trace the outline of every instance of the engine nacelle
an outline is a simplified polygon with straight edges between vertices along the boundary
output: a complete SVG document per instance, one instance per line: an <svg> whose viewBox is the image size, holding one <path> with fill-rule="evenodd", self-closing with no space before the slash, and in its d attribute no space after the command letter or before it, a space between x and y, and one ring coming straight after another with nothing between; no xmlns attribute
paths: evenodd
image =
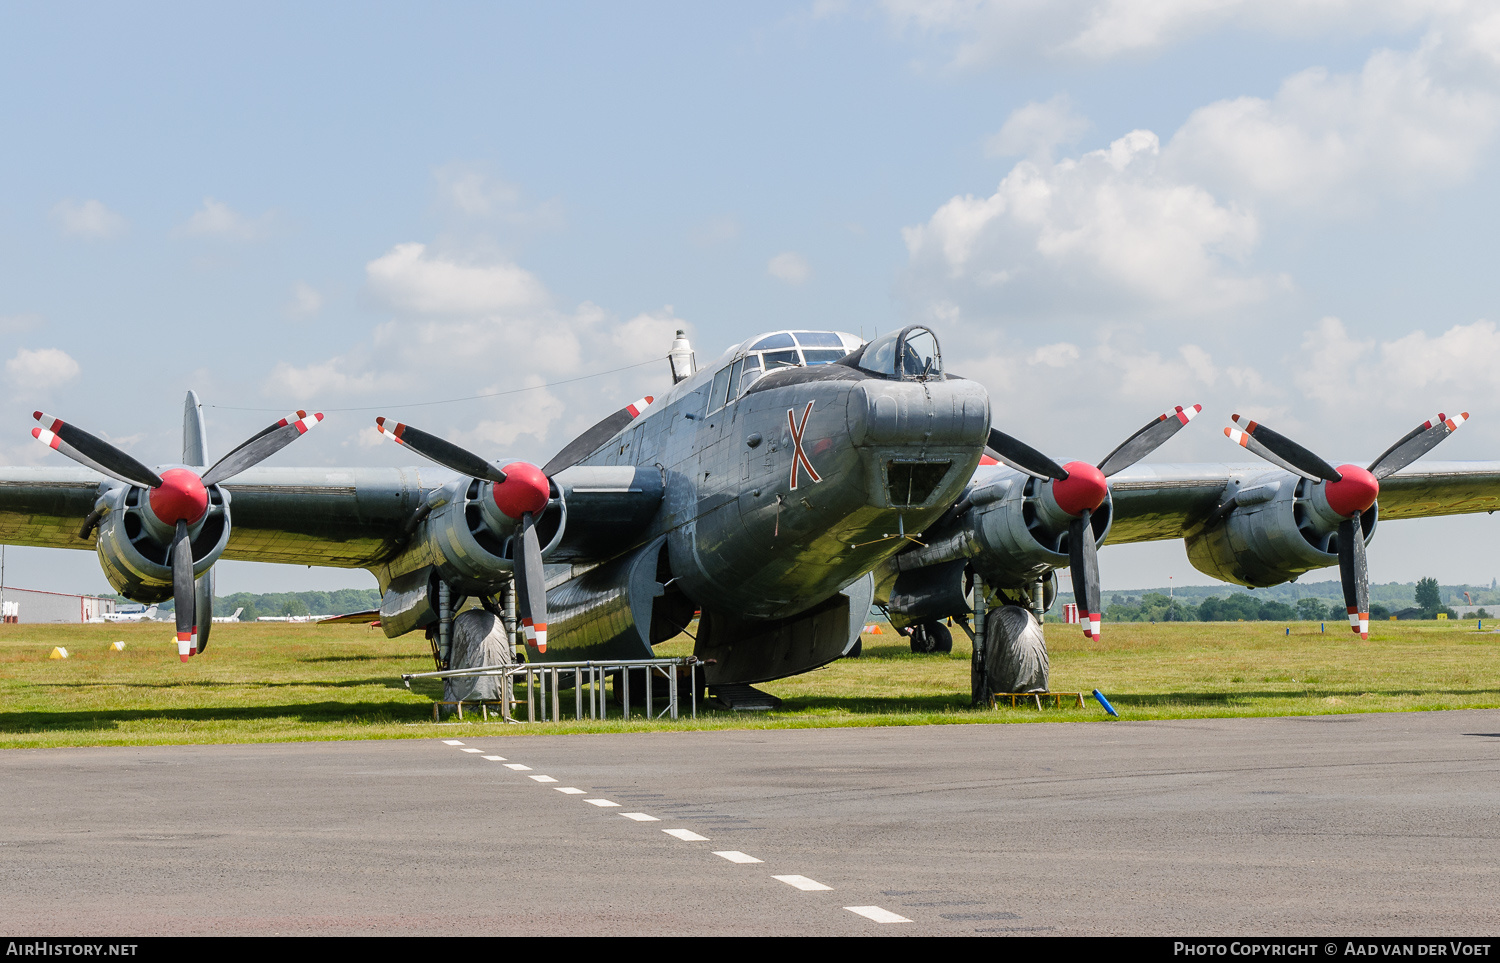
<svg viewBox="0 0 1500 963"><path fill-rule="evenodd" d="M469 479L454 481L432 492L425 501L430 509L418 532L421 542L408 556L409 561L436 567L442 579L459 592L472 595L491 592L509 575L520 546L520 522L503 513L494 502L491 483ZM567 506L555 483L549 479L550 499L535 524L544 559L560 545L566 528Z"/></svg>
<svg viewBox="0 0 1500 963"><path fill-rule="evenodd" d="M1020 475L1013 475L973 490L969 497L973 504L974 528L981 550L974 558L975 568L989 584L1001 587L1023 587L1045 578L1051 571L1069 566L1069 528L1074 518L1060 508L1053 494L1053 482ZM1107 493L1104 502L1091 514L1090 523L1097 545L1105 542L1112 520L1112 497Z"/></svg>
<svg viewBox="0 0 1500 963"><path fill-rule="evenodd" d="M1232 482L1226 498L1233 498L1234 508L1225 519L1186 538L1187 555L1194 568L1217 579L1251 587L1267 587L1295 579L1306 572L1338 564L1338 528L1343 519L1328 504L1325 485L1280 472ZM1362 538L1369 543L1378 520L1378 503L1360 514Z"/></svg>
<svg viewBox="0 0 1500 963"><path fill-rule="evenodd" d="M157 603L173 597L173 583L169 552L175 535L175 525L168 525L155 515L146 490L135 486L115 485L102 492L95 504L95 511L101 515L97 530L96 549L106 580L123 596L142 603ZM224 551L230 536L230 494L218 486L207 488L209 501L207 513L188 528L193 553L195 578L207 571Z"/></svg>
<svg viewBox="0 0 1500 963"><path fill-rule="evenodd" d="M877 597L886 599L893 624L898 629L917 622L964 613L972 609L972 574L977 573L1008 602L1026 602L1040 580L1043 584L1043 606L1049 608L1056 593L1055 571L1070 565L1068 538L1073 516L1060 509L1054 496L1052 483L1005 469L993 469L976 477L960 502L969 504L967 512L951 513L922 534L923 545L901 554L884 565L877 577ZM1091 514L1090 523L1097 543L1104 543L1112 521L1112 497L1106 494L1105 501Z"/></svg>

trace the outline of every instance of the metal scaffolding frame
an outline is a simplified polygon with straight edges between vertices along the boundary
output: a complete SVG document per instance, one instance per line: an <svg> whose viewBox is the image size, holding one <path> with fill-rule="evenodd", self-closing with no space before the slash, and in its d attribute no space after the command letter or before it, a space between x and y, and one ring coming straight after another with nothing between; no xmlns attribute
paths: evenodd
<svg viewBox="0 0 1500 963"><path fill-rule="evenodd" d="M630 719L630 670L645 670L644 710L647 719L679 718L678 667L688 667L696 680L696 666L702 664L696 657L637 659L514 664L403 674L402 681L409 690L412 679L492 676L500 678L499 710L506 723L516 723L512 709L520 703L515 688L518 682L525 682L526 722L536 722L539 708L543 721L547 721L550 691L550 721L561 722L564 682L573 683L575 719L583 720L586 701L589 719L608 719L609 694L604 683L611 673L619 671L621 680L622 719ZM655 712L653 682L659 674L667 684L667 707ZM455 703L439 702L434 704L435 716L440 705L455 705L461 719L465 702L479 705L486 718L493 701L465 700ZM697 685L689 684L690 717L696 719Z"/></svg>

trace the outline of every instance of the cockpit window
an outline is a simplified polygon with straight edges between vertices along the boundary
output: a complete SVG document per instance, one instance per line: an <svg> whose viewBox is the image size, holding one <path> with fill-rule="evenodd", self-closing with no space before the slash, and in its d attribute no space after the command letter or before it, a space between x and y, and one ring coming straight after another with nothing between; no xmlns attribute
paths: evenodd
<svg viewBox="0 0 1500 963"><path fill-rule="evenodd" d="M819 331L815 332L803 331L793 332L798 343L803 347L826 348L843 348L843 342L838 333L829 331Z"/></svg>
<svg viewBox="0 0 1500 963"><path fill-rule="evenodd" d="M940 351L936 337L930 330L920 326L910 326L900 331L877 338L865 348L858 362L860 368L874 374L900 380L926 380L943 377Z"/></svg>
<svg viewBox="0 0 1500 963"><path fill-rule="evenodd" d="M755 343L750 350L757 351L778 348L794 348L796 343L788 332L780 332L768 336Z"/></svg>
<svg viewBox="0 0 1500 963"><path fill-rule="evenodd" d="M803 353L808 366L814 365L829 364L837 361L846 356L846 352L841 347L837 349L804 349Z"/></svg>
<svg viewBox="0 0 1500 963"><path fill-rule="evenodd" d="M797 351L794 349L782 351L769 351L764 354L765 367L769 370L781 367L791 367L800 365L801 361Z"/></svg>

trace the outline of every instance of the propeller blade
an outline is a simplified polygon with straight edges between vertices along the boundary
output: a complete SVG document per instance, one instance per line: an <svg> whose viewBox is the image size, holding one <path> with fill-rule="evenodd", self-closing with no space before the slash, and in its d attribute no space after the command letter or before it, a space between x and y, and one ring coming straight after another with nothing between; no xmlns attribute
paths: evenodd
<svg viewBox="0 0 1500 963"><path fill-rule="evenodd" d="M196 651L196 594L191 546L186 521L178 520L171 552L175 616L178 650L181 661L186 662Z"/></svg>
<svg viewBox="0 0 1500 963"><path fill-rule="evenodd" d="M503 483L507 476L502 470L477 455L434 435L408 425L398 423L392 428L387 428L385 417L377 417L376 424L381 433L395 442L405 445L431 461L467 476Z"/></svg>
<svg viewBox="0 0 1500 963"><path fill-rule="evenodd" d="M1343 478L1338 471L1314 453L1286 437L1256 422L1247 419L1243 431L1225 427L1226 436L1269 462L1310 480L1338 481ZM1231 417L1236 423L1240 423L1240 416L1236 413Z"/></svg>
<svg viewBox="0 0 1500 963"><path fill-rule="evenodd" d="M988 440L988 448L999 460L1019 471L1037 478L1051 478L1057 480L1065 480L1069 473L1045 455L1027 445L995 428L990 428Z"/></svg>
<svg viewBox="0 0 1500 963"><path fill-rule="evenodd" d="M195 620L197 627L196 648L199 655L206 651L213 622L214 569L211 567L195 581Z"/></svg>
<svg viewBox="0 0 1500 963"><path fill-rule="evenodd" d="M204 474L202 480L205 487L217 484L259 463L288 445L320 423L323 418L322 413L315 413L308 417L301 418L282 426L273 426L235 449L223 457Z"/></svg>
<svg viewBox="0 0 1500 963"><path fill-rule="evenodd" d="M1368 581L1365 546L1359 517L1342 521L1339 528L1339 563L1342 586L1351 629L1363 639L1368 639L1369 604L1368 599Z"/></svg>
<svg viewBox="0 0 1500 963"><path fill-rule="evenodd" d="M1468 418L1468 412L1463 412L1451 418L1446 418L1440 413L1436 422L1429 421L1410 432L1372 462L1368 470L1378 479L1383 479L1418 459L1459 428Z"/></svg>
<svg viewBox="0 0 1500 963"><path fill-rule="evenodd" d="M308 417L308 412L299 409L253 435L227 453L225 457L239 451L253 442L279 428L284 427L297 421Z"/></svg>
<svg viewBox="0 0 1500 963"><path fill-rule="evenodd" d="M1070 523L1069 549L1071 574L1075 600L1078 604L1084 634L1088 637L1097 639L1100 634L1101 614L1100 587L1096 545L1090 522L1091 511L1085 510Z"/></svg>
<svg viewBox="0 0 1500 963"><path fill-rule="evenodd" d="M653 396L648 395L606 417L573 440L542 468L542 472L549 477L574 465L597 450L607 441L632 421L654 401Z"/></svg>
<svg viewBox="0 0 1500 963"><path fill-rule="evenodd" d="M1108 477L1131 466L1157 449L1203 410L1200 403L1186 408L1178 405L1174 411L1162 415L1142 428L1132 435L1097 465L1101 473Z"/></svg>
<svg viewBox="0 0 1500 963"><path fill-rule="evenodd" d="M158 475L125 452L85 431L41 411L35 411L32 416L44 427L32 429L32 434L37 440L85 466L127 483L148 488L158 488L163 482Z"/></svg>
<svg viewBox="0 0 1500 963"><path fill-rule="evenodd" d="M517 611L520 618L527 646L541 653L546 652L547 618L547 604L543 563L533 514L528 512L522 515L520 551L516 553L514 568L517 597Z"/></svg>

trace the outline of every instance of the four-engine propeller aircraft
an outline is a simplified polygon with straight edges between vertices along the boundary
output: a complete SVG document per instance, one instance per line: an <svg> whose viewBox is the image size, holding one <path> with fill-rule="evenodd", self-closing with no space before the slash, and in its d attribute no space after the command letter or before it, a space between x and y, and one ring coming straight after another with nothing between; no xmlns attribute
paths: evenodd
<svg viewBox="0 0 1500 963"><path fill-rule="evenodd" d="M963 620L979 600L994 611L976 648L975 694L1046 686L1046 652L1034 620L1056 596L1056 570L1069 567L1088 633L1100 633L1098 545L1183 537L1195 568L1250 587L1276 584L1339 563L1355 631L1367 616L1364 551L1378 519L1494 510L1500 506L1500 463L1434 464L1419 472L1401 472L1463 421L1441 417L1412 431L1366 469L1330 465L1261 424L1226 431L1272 465L1137 465L1202 410L1181 406L1153 420L1098 463L1060 464L997 429L984 387L946 371L935 333L916 325L871 341L832 331L779 331L749 339L700 371L681 332L669 355L675 383L659 398L644 398L596 424L542 468L522 462L499 465L413 426L377 419L378 431L460 477L418 469L319 469L258 466L322 417L289 415L208 468L200 408L191 392L186 404L183 464L153 472L112 446L48 415L34 434L83 466L0 469L0 542L94 550L115 589L145 603L175 597L182 658L207 648L214 560L223 558L368 569L383 592L378 618L388 637L423 630L440 662L447 658L453 615L472 597L498 615L514 602L529 659L640 658L699 619L695 643L709 685L762 682L808 671L852 652L872 602L886 605L895 624L930 642L946 616Z"/></svg>

